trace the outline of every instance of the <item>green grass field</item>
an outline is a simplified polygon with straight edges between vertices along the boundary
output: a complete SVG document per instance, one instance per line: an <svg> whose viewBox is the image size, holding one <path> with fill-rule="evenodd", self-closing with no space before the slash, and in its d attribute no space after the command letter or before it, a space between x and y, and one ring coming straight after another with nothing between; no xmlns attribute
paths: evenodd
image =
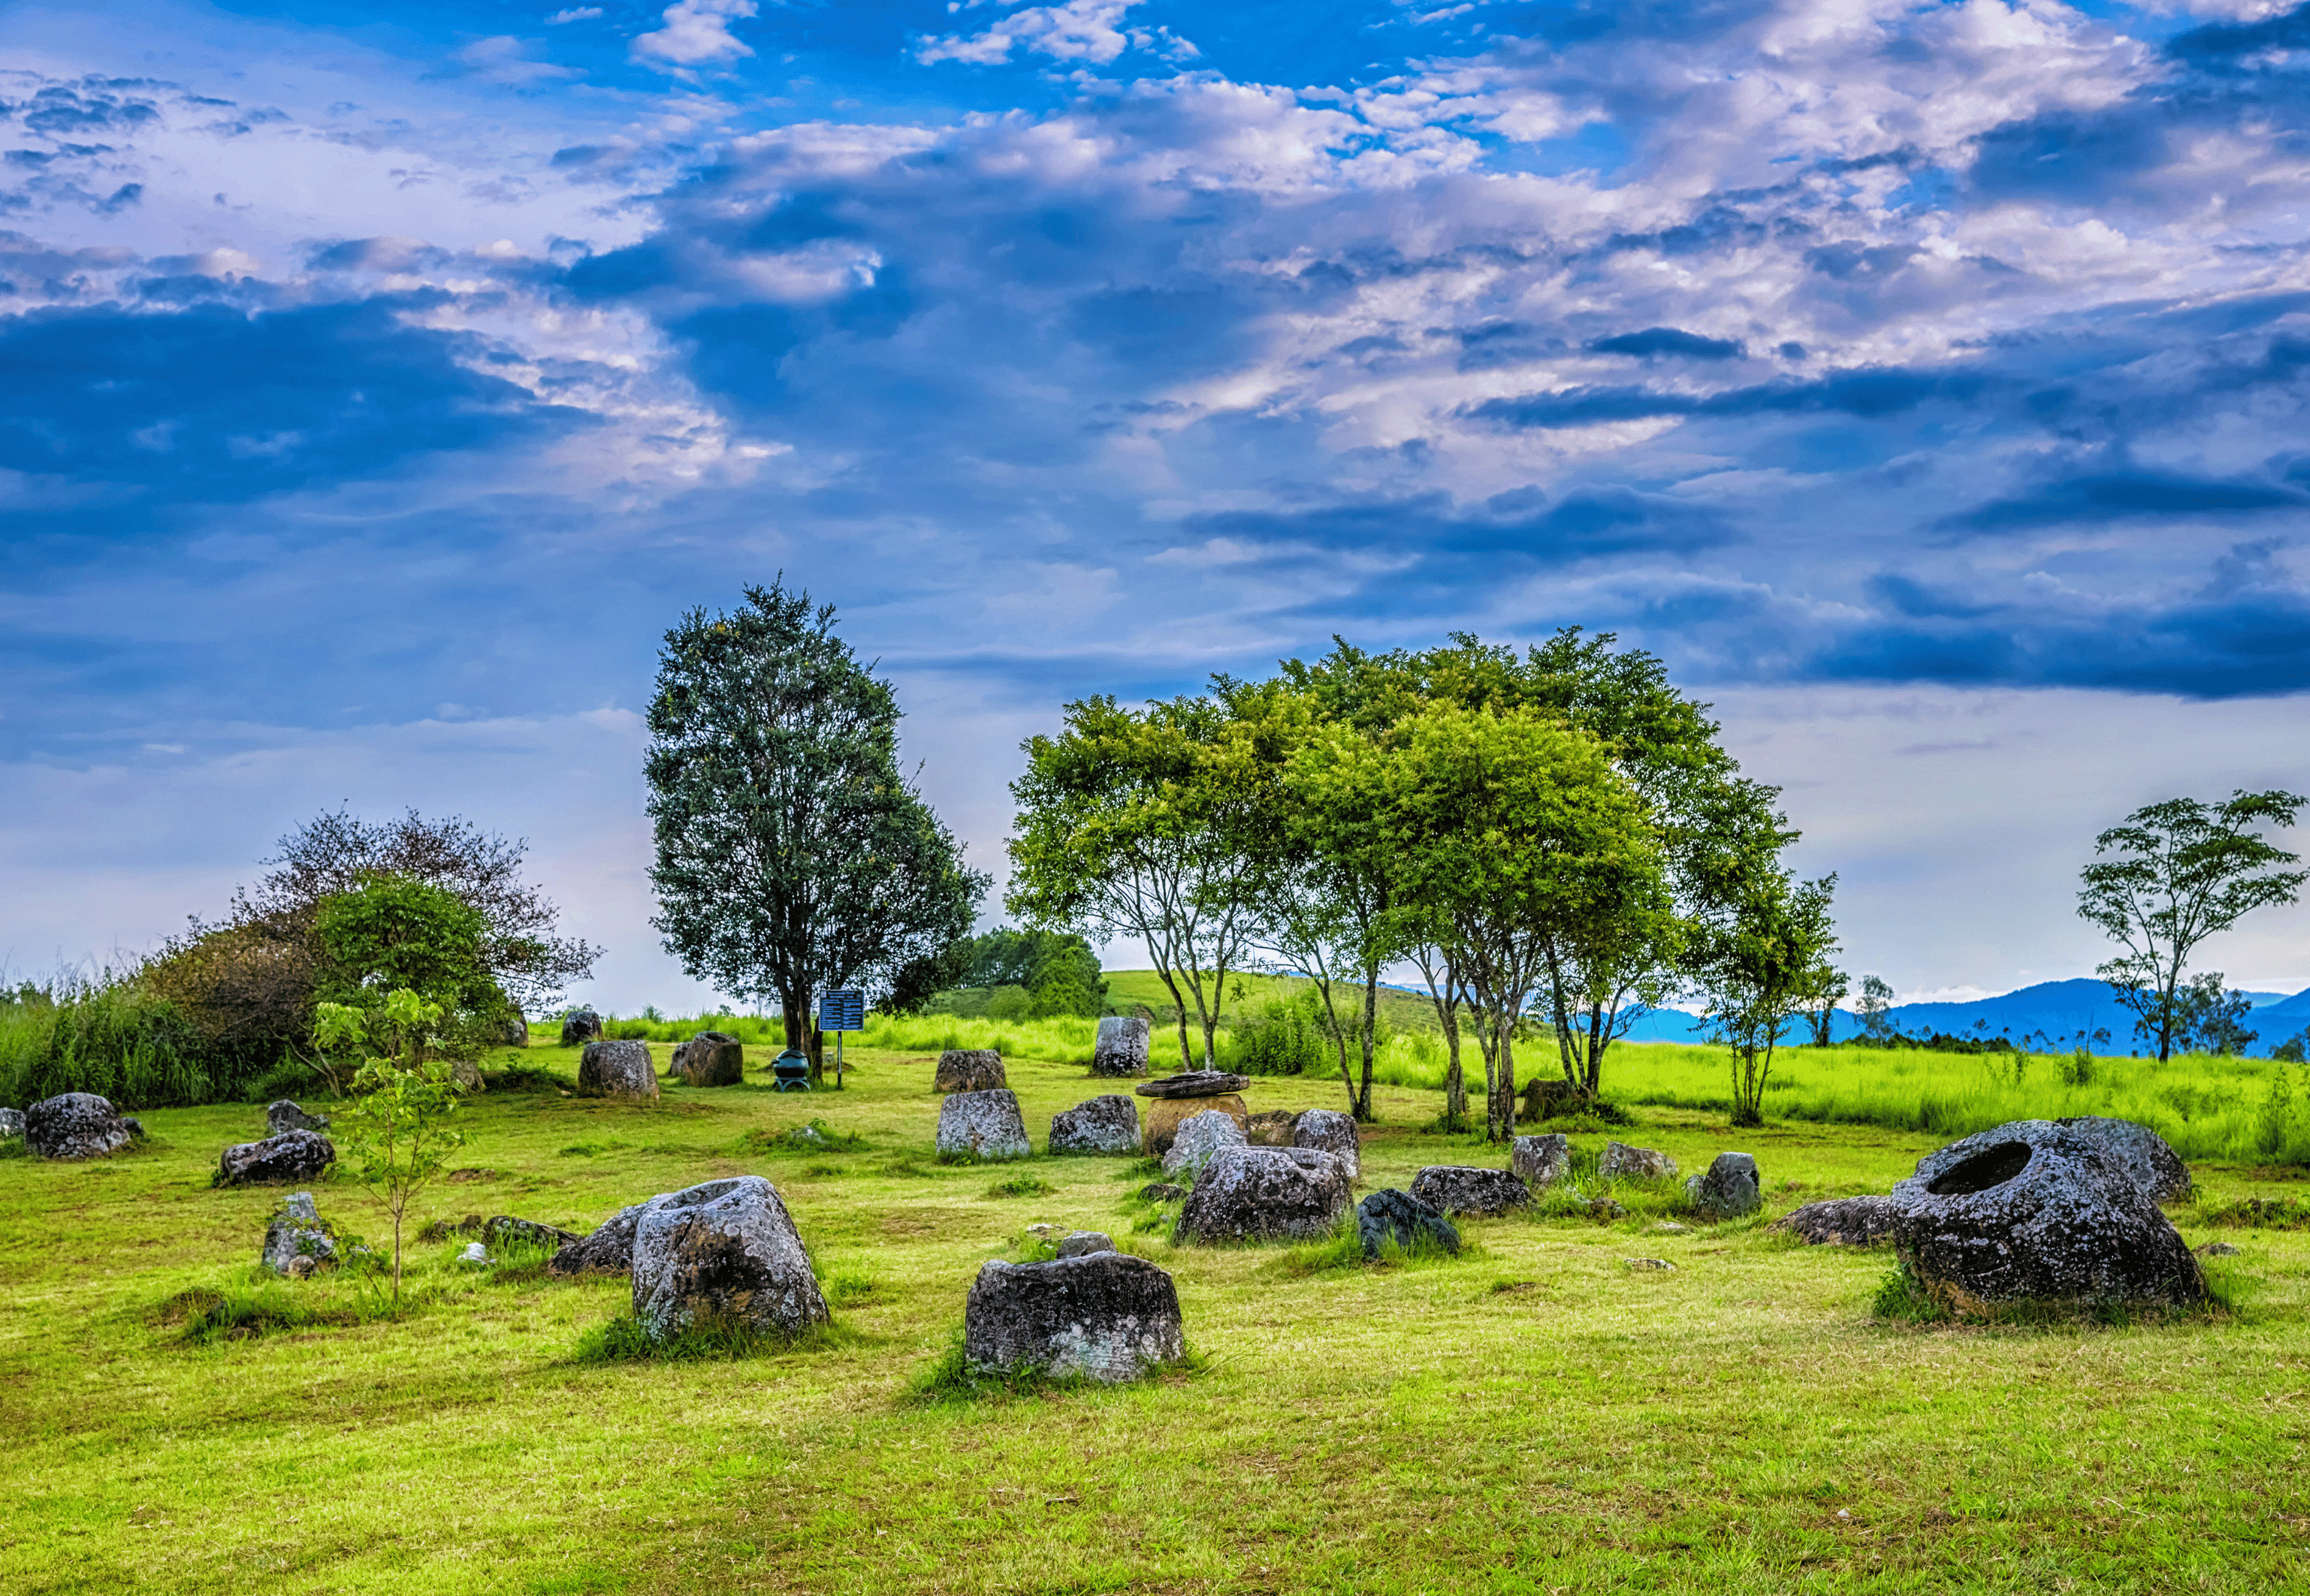
<svg viewBox="0 0 2310 1596"><path fill-rule="evenodd" d="M12 1592L913 1592L2264 1591L2304 1588L2310 1546L2310 1232L2209 1227L2206 1207L2174 1212L2193 1244L2220 1236L2243 1250L2212 1267L2230 1311L2127 1327L1921 1329L1871 1317L1886 1254L1796 1247L1750 1222L1658 1234L1651 1221L1473 1220L1461 1260L1304 1272L1284 1250L1174 1251L1159 1233L1131 1234L1144 1173L1118 1159L1034 1159L1020 1172L934 1164L929 1054L862 1045L846 1093L672 1088L651 1107L499 1092L472 1105L457 1171L420 1201L427 1219L504 1212L581 1228L650 1193L740 1171L766 1174L785 1192L835 1301L839 1334L810 1349L722 1362L583 1362L580 1345L629 1305L625 1282L551 1282L529 1268L480 1280L452 1269L453 1242L417 1249L410 1314L195 1344L185 1337L183 1294L245 1288L274 1192L208 1189L217 1149L263 1132L253 1106L151 1111L148 1148L87 1167L0 1160L1 1587ZM1107 1229L1175 1272L1199 1367L1133 1387L936 1405L911 1393L959 1326L970 1279L1034 1221ZM1886 1188L1942 1134L1789 1118L1737 1136L1707 1106L1650 1106L1625 1138L1667 1149L1690 1171L1728 1147L1759 1158L1774 1212L1819 1196ZM1501 1162L1478 1142L1432 1133L1433 1093L1386 1088L1365 1149L1365 1188L1402 1184L1429 1162ZM1074 1062L1031 1057L1009 1066L1038 1144L1050 1115L1100 1090ZM2310 1194L2298 1171L2201 1163L2206 1202ZM865 1141L841 1154L743 1151L747 1136L816 1117ZM1292 1078L1255 1082L1253 1109L1336 1105L1337 1083ZM356 1188L320 1185L323 1212L374 1236L381 1218ZM279 1289L325 1313L355 1308L358 1288L343 1280ZM492 1058L574 1074L575 1053L543 1045ZM1048 1195L994 1194L1016 1172L1049 1184Z"/></svg>

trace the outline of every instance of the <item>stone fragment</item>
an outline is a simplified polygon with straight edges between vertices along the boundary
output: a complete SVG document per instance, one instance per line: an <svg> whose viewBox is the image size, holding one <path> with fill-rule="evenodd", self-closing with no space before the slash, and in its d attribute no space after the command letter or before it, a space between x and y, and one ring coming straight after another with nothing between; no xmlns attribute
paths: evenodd
<svg viewBox="0 0 2310 1596"><path fill-rule="evenodd" d="M1099 1019L1090 1072L1094 1077L1124 1078L1145 1075L1148 1066L1151 1033L1148 1020L1142 1016L1107 1016Z"/></svg>
<svg viewBox="0 0 2310 1596"><path fill-rule="evenodd" d="M1116 1250L1111 1237L1105 1233L1078 1230L1071 1233L1055 1244L1057 1256L1064 1259Z"/></svg>
<svg viewBox="0 0 2310 1596"><path fill-rule="evenodd" d="M661 1094L647 1042L630 1040L592 1041L584 1047L578 1073L577 1095L582 1097L654 1099Z"/></svg>
<svg viewBox="0 0 2310 1596"><path fill-rule="evenodd" d="M2202 1245L2195 1250L2199 1256L2232 1256L2239 1254L2240 1249L2235 1245L2225 1242L2217 1241Z"/></svg>
<svg viewBox="0 0 2310 1596"><path fill-rule="evenodd" d="M1310 1109L1299 1115L1295 1124L1291 1145L1329 1152L1340 1161L1344 1174L1351 1183L1360 1177L1360 1142L1356 1123L1350 1115L1335 1110Z"/></svg>
<svg viewBox="0 0 2310 1596"><path fill-rule="evenodd" d="M560 1029L560 1043L563 1046L578 1045L600 1039L603 1034L603 1022L600 1016L589 1009L580 1009L572 1011L564 1018Z"/></svg>
<svg viewBox="0 0 2310 1596"><path fill-rule="evenodd" d="M1462 1246L1459 1234L1442 1213L1429 1204L1400 1190L1390 1188L1376 1192L1358 1204L1356 1213L1364 1254L1368 1259L1379 1256L1384 1245L1390 1243L1404 1252L1429 1249L1456 1254Z"/></svg>
<svg viewBox="0 0 2310 1596"><path fill-rule="evenodd" d="M963 1093L1003 1089L1008 1088L1004 1064L999 1051L990 1049L951 1049L942 1053L938 1061L934 1090L939 1093Z"/></svg>
<svg viewBox="0 0 2310 1596"><path fill-rule="evenodd" d="M673 1050L669 1069L691 1087L716 1087L742 1084L743 1077L743 1048L739 1039L725 1033L708 1030L699 1032Z"/></svg>
<svg viewBox="0 0 2310 1596"><path fill-rule="evenodd" d="M1952 1314L1975 1315L2020 1304L2078 1309L2099 1305L2177 1305L2202 1300L2206 1288L2196 1259L2152 1198L2087 1134L2039 1120L2002 1127L2010 1139L1984 1145L1977 1136L1968 1155L1951 1161L1947 1148L1921 1160L1918 1174L1897 1184L1889 1197L1893 1239L1904 1264L1919 1289Z"/></svg>
<svg viewBox="0 0 2310 1596"><path fill-rule="evenodd" d="M1541 1135L1515 1136L1511 1146L1511 1171L1533 1188L1543 1189L1563 1179L1569 1174L1569 1140L1563 1132Z"/></svg>
<svg viewBox="0 0 2310 1596"><path fill-rule="evenodd" d="M465 1267L492 1267L497 1261L489 1255L483 1244L478 1240L467 1244L456 1261L459 1265Z"/></svg>
<svg viewBox="0 0 2310 1596"><path fill-rule="evenodd" d="M1633 1258L1624 1261L1630 1270L1647 1271L1672 1271L1675 1266L1667 1261L1651 1258Z"/></svg>
<svg viewBox="0 0 2310 1596"><path fill-rule="evenodd" d="M1421 1168L1414 1176L1410 1194L1448 1216L1493 1217L1532 1203L1532 1195L1521 1180L1511 1172L1471 1167L1437 1166Z"/></svg>
<svg viewBox="0 0 2310 1596"><path fill-rule="evenodd" d="M1611 1141L1600 1159L1598 1172L1601 1178L1635 1178L1657 1179L1672 1177L1680 1173L1675 1160L1663 1153Z"/></svg>
<svg viewBox="0 0 2310 1596"><path fill-rule="evenodd" d="M298 1192L282 1198L270 1219L260 1252L260 1265L276 1274L291 1275L293 1265L301 1260L313 1266L338 1262L336 1244L333 1227L318 1215L311 1192ZM301 1273L309 1276L309 1267Z"/></svg>
<svg viewBox="0 0 2310 1596"><path fill-rule="evenodd" d="M324 1175L335 1158L334 1144L326 1137L313 1131L294 1130L256 1142L230 1146L222 1150L215 1185L283 1183L313 1179Z"/></svg>
<svg viewBox="0 0 2310 1596"><path fill-rule="evenodd" d="M1015 1093L1004 1089L956 1092L942 1101L936 1135L936 1152L945 1158L969 1156L986 1161L1029 1157L1031 1149Z"/></svg>
<svg viewBox="0 0 2310 1596"><path fill-rule="evenodd" d="M1243 1148L1223 1149L1208 1164L1188 1196L1175 1227L1175 1240L1209 1244L1247 1241L1320 1239L1333 1234L1350 1208L1350 1187L1343 1170L1331 1155L1309 1149Z"/></svg>
<svg viewBox="0 0 2310 1596"><path fill-rule="evenodd" d="M1287 1147L1294 1145L1293 1133L1298 1115L1290 1111L1277 1110L1250 1115L1245 1127L1246 1141L1248 1145Z"/></svg>
<svg viewBox="0 0 2310 1596"><path fill-rule="evenodd" d="M1667 1234L1689 1234L1690 1227L1680 1223L1663 1220L1651 1227L1655 1233Z"/></svg>
<svg viewBox="0 0 2310 1596"><path fill-rule="evenodd" d="M1134 1089L1136 1095L1159 1099L1210 1097L1238 1093L1250 1084L1250 1077L1217 1071L1194 1071L1183 1072L1143 1082Z"/></svg>
<svg viewBox="0 0 2310 1596"><path fill-rule="evenodd" d="M268 1136L277 1136L291 1131L326 1132L331 1123L328 1115L308 1113L294 1100L282 1099L269 1104L265 1112Z"/></svg>
<svg viewBox="0 0 2310 1596"><path fill-rule="evenodd" d="M0 1141L10 1141L21 1139L25 1135L25 1121L22 1112L13 1108L0 1108Z"/></svg>
<svg viewBox="0 0 2310 1596"><path fill-rule="evenodd" d="M1167 1182L1155 1182L1143 1186L1138 1193L1141 1200L1159 1203L1167 1203L1183 1200L1187 1194L1187 1188Z"/></svg>
<svg viewBox="0 0 2310 1596"><path fill-rule="evenodd" d="M490 1218L482 1227L482 1237L489 1244L499 1246L517 1245L557 1251L581 1240L575 1234L550 1225L499 1214Z"/></svg>
<svg viewBox="0 0 2310 1596"><path fill-rule="evenodd" d="M1220 1150L1246 1146L1244 1132L1234 1118L1222 1111L1208 1110L1189 1116L1177 1126L1171 1148L1163 1155L1162 1165L1167 1175L1184 1176L1191 1183Z"/></svg>
<svg viewBox="0 0 2310 1596"><path fill-rule="evenodd" d="M1051 1154L1131 1154L1138 1149L1141 1136L1138 1106L1130 1096L1108 1093L1053 1115L1046 1148Z"/></svg>
<svg viewBox="0 0 2310 1596"><path fill-rule="evenodd" d="M983 1266L968 1294L963 1357L972 1368L1115 1383L1131 1380L1185 1356L1185 1347L1177 1293L1170 1275L1146 1259L1109 1251L1023 1265L992 1261Z"/></svg>
<svg viewBox="0 0 2310 1596"><path fill-rule="evenodd" d="M93 1093L65 1093L33 1104L25 1112L25 1134L30 1151L51 1159L78 1160L108 1156L131 1144L141 1132L135 1122L119 1115L109 1100Z"/></svg>
<svg viewBox="0 0 2310 1596"><path fill-rule="evenodd" d="M1774 1221L1770 1228L1790 1231L1810 1245L1871 1246L1890 1239L1892 1219L1890 1199L1880 1195L1864 1195L1851 1198L1825 1201L1805 1205Z"/></svg>
<svg viewBox="0 0 2310 1596"><path fill-rule="evenodd" d="M1688 1180L1685 1192L1696 1212L1719 1218L1739 1217L1754 1211L1761 1205L1760 1175L1754 1158L1747 1153L1730 1151L1717 1155L1706 1171Z"/></svg>
<svg viewBox="0 0 2310 1596"><path fill-rule="evenodd" d="M651 1338L661 1340L699 1323L730 1323L754 1331L793 1333L831 1321L804 1247L782 1199L768 1179L749 1175L704 1184L652 1203L637 1223L631 1262L633 1314Z"/></svg>
<svg viewBox="0 0 2310 1596"><path fill-rule="evenodd" d="M1142 1121L1142 1151L1149 1156L1160 1157L1171 1147L1179 1123L1207 1110L1225 1113L1234 1118L1247 1132L1249 1115L1241 1097L1226 1094L1220 1097L1178 1099L1159 1099L1146 1104Z"/></svg>

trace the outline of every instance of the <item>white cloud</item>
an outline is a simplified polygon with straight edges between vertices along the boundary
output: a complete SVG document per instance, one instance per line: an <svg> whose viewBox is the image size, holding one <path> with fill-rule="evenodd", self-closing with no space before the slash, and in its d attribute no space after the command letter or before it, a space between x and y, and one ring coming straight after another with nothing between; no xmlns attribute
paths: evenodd
<svg viewBox="0 0 2310 1596"><path fill-rule="evenodd" d="M550 15L544 19L547 25L559 25L597 19L604 15L604 8L597 6L583 6L565 9Z"/></svg>
<svg viewBox="0 0 2310 1596"><path fill-rule="evenodd" d="M678 0L664 12L662 29L638 36L632 42L632 52L638 58L650 58L684 68L752 56L754 52L729 31L731 22L757 15L756 0Z"/></svg>
<svg viewBox="0 0 2310 1596"><path fill-rule="evenodd" d="M925 39L916 49L916 59L928 65L946 60L989 65L1008 59L1015 48L1021 55L1042 55L1055 60L1106 65L1134 47L1178 55L1194 55L1193 48L1169 35L1167 30L1132 30L1124 26L1125 14L1141 0L1068 0L1059 5L1026 8L999 21L980 33Z"/></svg>

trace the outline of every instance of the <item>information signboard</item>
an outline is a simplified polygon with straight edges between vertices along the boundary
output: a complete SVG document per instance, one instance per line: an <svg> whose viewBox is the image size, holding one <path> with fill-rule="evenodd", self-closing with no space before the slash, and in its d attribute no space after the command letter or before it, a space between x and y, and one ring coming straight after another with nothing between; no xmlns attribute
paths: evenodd
<svg viewBox="0 0 2310 1596"><path fill-rule="evenodd" d="M842 1035L847 1032L864 1030L865 1008L863 993L857 990L835 990L824 993L820 1001L819 1029L835 1034L837 1045L837 1090L843 1089Z"/></svg>

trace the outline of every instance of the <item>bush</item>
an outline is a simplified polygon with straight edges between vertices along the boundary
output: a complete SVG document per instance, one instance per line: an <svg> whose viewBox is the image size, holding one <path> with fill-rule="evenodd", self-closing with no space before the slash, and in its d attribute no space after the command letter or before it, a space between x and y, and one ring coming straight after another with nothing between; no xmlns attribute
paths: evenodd
<svg viewBox="0 0 2310 1596"><path fill-rule="evenodd" d="M1286 999L1270 999L1248 1014L1238 1014L1224 1050L1228 1063L1242 1073L1256 1075L1295 1075L1336 1071L1337 1054L1318 996L1310 989Z"/></svg>
<svg viewBox="0 0 2310 1596"><path fill-rule="evenodd" d="M27 1104L65 1092L91 1091L126 1108L190 1105L239 1097L243 1083L261 1071L249 1054L205 1046L200 1028L178 1003L146 990L134 972L107 972L93 979L67 977L45 987L18 990L0 1010L0 1100Z"/></svg>

